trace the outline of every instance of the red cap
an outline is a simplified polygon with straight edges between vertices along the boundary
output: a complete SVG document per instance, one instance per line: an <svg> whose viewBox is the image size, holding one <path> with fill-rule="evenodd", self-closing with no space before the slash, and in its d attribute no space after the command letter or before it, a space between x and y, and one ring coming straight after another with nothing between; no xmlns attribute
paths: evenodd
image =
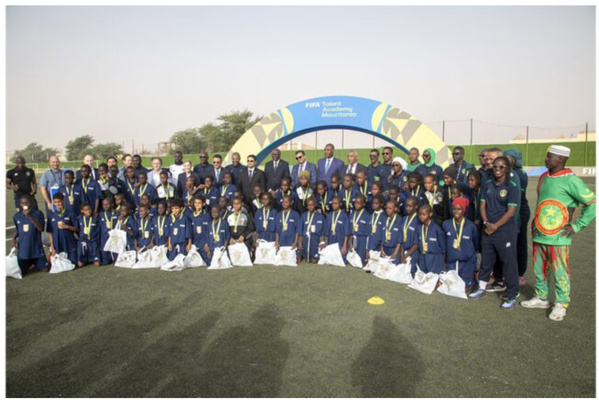
<svg viewBox="0 0 599 400"><path fill-rule="evenodd" d="M459 206L465 211L469 204L469 200L467 198L463 197L459 197L452 201L452 207Z"/></svg>

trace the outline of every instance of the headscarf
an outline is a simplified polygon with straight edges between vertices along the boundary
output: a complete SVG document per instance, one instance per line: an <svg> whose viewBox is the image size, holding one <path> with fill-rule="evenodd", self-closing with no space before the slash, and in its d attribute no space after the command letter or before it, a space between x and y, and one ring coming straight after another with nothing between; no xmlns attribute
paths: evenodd
<svg viewBox="0 0 599 400"><path fill-rule="evenodd" d="M459 197L452 201L452 207L458 206L460 207L465 211L469 204L469 200L467 198L463 197Z"/></svg>
<svg viewBox="0 0 599 400"><path fill-rule="evenodd" d="M426 151L424 152L429 152L430 156L430 160L427 164L426 162L425 164L426 167L430 167L435 163L436 157L436 153L432 148L428 148L424 150Z"/></svg>
<svg viewBox="0 0 599 400"><path fill-rule="evenodd" d="M515 163L514 168L522 168L522 156L521 152L515 149L511 148L504 151L502 155L512 157L515 159Z"/></svg>
<svg viewBox="0 0 599 400"><path fill-rule="evenodd" d="M407 165L407 163L403 158L399 157L395 157L392 161L392 163L398 163L402 166L402 170L405 170Z"/></svg>

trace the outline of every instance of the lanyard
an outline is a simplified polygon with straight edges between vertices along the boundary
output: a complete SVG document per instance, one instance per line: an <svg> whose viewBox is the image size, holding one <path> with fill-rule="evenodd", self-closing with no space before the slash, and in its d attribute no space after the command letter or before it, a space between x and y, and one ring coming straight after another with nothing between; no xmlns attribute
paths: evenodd
<svg viewBox="0 0 599 400"><path fill-rule="evenodd" d="M428 233L429 227L427 224L423 224L421 229L423 245L423 253L426 253L428 250Z"/></svg>
<svg viewBox="0 0 599 400"><path fill-rule="evenodd" d="M158 221L157 227L158 225L158 232L160 237L163 236L165 220L166 220L166 216L162 216L162 222L160 216L158 216L157 223Z"/></svg>
<svg viewBox="0 0 599 400"><path fill-rule="evenodd" d="M222 218L219 218L218 226L217 226L215 231L215 222L213 221L211 226L212 230L213 237L215 241L218 241L219 236L218 233L219 232L222 220Z"/></svg>
<svg viewBox="0 0 599 400"><path fill-rule="evenodd" d="M147 188L148 184L146 183L143 187L143 189L140 185L139 190L139 195L138 195L141 199L141 197L145 192Z"/></svg>
<svg viewBox="0 0 599 400"><path fill-rule="evenodd" d="M204 210L199 211L201 212L195 212L194 210L193 215L195 218L196 216L196 218L204 213Z"/></svg>
<svg viewBox="0 0 599 400"><path fill-rule="evenodd" d="M165 195L167 200L169 200L170 196L170 190L169 192L170 186L168 183L165 188L164 184L163 187L162 185L164 192L165 190Z"/></svg>
<svg viewBox="0 0 599 400"><path fill-rule="evenodd" d="M290 210L286 211L288 212L283 211L282 220L283 230L286 231L288 226L288 222L290 215ZM286 213L287 217L285 219L285 215Z"/></svg>
<svg viewBox="0 0 599 400"><path fill-rule="evenodd" d="M210 188L204 187L204 193L206 196L209 192L207 191L212 188Z"/></svg>
<svg viewBox="0 0 599 400"><path fill-rule="evenodd" d="M145 232L146 229L149 221L150 220L149 218L145 218L145 225L144 223L144 219L141 219L141 224L142 232Z"/></svg>
<svg viewBox="0 0 599 400"><path fill-rule="evenodd" d="M173 213L171 216L172 222L173 223L177 222L177 215L176 217ZM181 215L180 213L178 220L181 220L183 214L181 211Z"/></svg>
<svg viewBox="0 0 599 400"><path fill-rule="evenodd" d="M397 214L395 214L392 220L389 218L387 218L386 225L385 233L385 237L387 242L391 239L391 229L389 228L393 227L394 224L396 220ZM388 223L391 221L391 224Z"/></svg>
<svg viewBox="0 0 599 400"><path fill-rule="evenodd" d="M336 229L337 223L341 214L341 210L339 210L333 213L333 214L331 230L334 236L336 233ZM335 220L335 213L337 213L337 217Z"/></svg>
<svg viewBox="0 0 599 400"><path fill-rule="evenodd" d="M310 230L314 216L316 213L317 212L310 213L309 211L307 219L307 232L310 232Z"/></svg>
<svg viewBox="0 0 599 400"><path fill-rule="evenodd" d="M104 212L104 217L106 221L106 226L108 230L111 230L112 228L112 218L113 214L111 211L110 216L108 214L105 210Z"/></svg>
<svg viewBox="0 0 599 400"><path fill-rule="evenodd" d="M403 241L406 242L407 240L407 235L408 229L412 222L416 216L417 213L415 211L412 216L408 221L407 217L405 223L404 221L403 232Z"/></svg>
<svg viewBox="0 0 599 400"><path fill-rule="evenodd" d="M126 181L131 193L133 194L135 190L134 189L129 180L127 179Z"/></svg>
<svg viewBox="0 0 599 400"><path fill-rule="evenodd" d="M326 207L328 195L328 191L324 193L324 198L322 198L323 201L321 203L322 212L325 213L326 211Z"/></svg>
<svg viewBox="0 0 599 400"><path fill-rule="evenodd" d="M234 232L237 232L237 229L242 212L237 213L239 214L235 213L234 214L234 222L235 220L234 227ZM236 219L235 217L236 215Z"/></svg>
<svg viewBox="0 0 599 400"><path fill-rule="evenodd" d="M428 200L431 207L433 207L437 191L437 187L435 184L434 189L432 196Z"/></svg>
<svg viewBox="0 0 599 400"><path fill-rule="evenodd" d="M349 190L345 189L345 197L346 211L349 211L349 206L351 198L351 190Z"/></svg>
<svg viewBox="0 0 599 400"><path fill-rule="evenodd" d="M368 182L366 181L365 180L364 187L365 188L359 187L362 195L367 196L367 194Z"/></svg>
<svg viewBox="0 0 599 400"><path fill-rule="evenodd" d="M62 173L63 171L59 169L58 172L58 177L57 179L57 175L51 168L50 171L52 173L54 180L54 184L57 184L58 181L58 184L62 183Z"/></svg>
<svg viewBox="0 0 599 400"><path fill-rule="evenodd" d="M452 219L453 226L457 236L456 242L457 246L457 248L459 248L461 243L464 225L464 217L460 223L460 225L459 234L458 232L455 221L455 218Z"/></svg>
<svg viewBox="0 0 599 400"><path fill-rule="evenodd" d="M364 209L362 209L359 214L355 212L353 217L353 221L354 231L357 231L358 225L358 223L363 213ZM356 233L358 232L353 232Z"/></svg>
<svg viewBox="0 0 599 400"><path fill-rule="evenodd" d="M91 232L91 227L92 219L93 218L89 217L89 224L86 223L86 217L83 217L84 229L84 234L88 236L89 239Z"/></svg>
<svg viewBox="0 0 599 400"><path fill-rule="evenodd" d="M379 212L374 212L371 218L371 231L373 235L376 233L376 232L378 221L383 213L382 210L377 211ZM376 214L376 219L375 217Z"/></svg>
<svg viewBox="0 0 599 400"><path fill-rule="evenodd" d="M86 184L85 179L82 179L82 187L83 189L85 194L87 194L89 182L90 181L89 177Z"/></svg>
<svg viewBox="0 0 599 400"><path fill-rule="evenodd" d="M221 197L224 197L227 189L229 185L224 185L221 189Z"/></svg>
<svg viewBox="0 0 599 400"><path fill-rule="evenodd" d="M418 185L415 190L416 190L415 193L413 188L411 191L412 196L415 196L416 197L420 190L420 185Z"/></svg>
<svg viewBox="0 0 599 400"><path fill-rule="evenodd" d="M264 208L262 208L263 220L263 227L265 231L267 229L268 221L271 209L269 208L267 213L265 213L266 209Z"/></svg>

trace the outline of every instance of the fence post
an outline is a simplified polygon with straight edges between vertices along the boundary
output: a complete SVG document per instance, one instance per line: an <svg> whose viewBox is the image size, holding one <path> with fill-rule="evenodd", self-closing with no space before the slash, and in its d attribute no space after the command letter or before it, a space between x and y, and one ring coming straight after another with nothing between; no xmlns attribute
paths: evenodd
<svg viewBox="0 0 599 400"><path fill-rule="evenodd" d="M470 122L470 147L471 151L469 151L469 163L472 163L471 156L472 158L471 152L472 154L473 144L473 120L471 117Z"/></svg>
<svg viewBox="0 0 599 400"><path fill-rule="evenodd" d="M585 137L584 156L584 165L582 166L586 167L588 162L588 154L587 156L588 148L588 121L585 126Z"/></svg>
<svg viewBox="0 0 599 400"><path fill-rule="evenodd" d="M444 143L445 141L445 120L443 120L442 123L442 139Z"/></svg>
<svg viewBox="0 0 599 400"><path fill-rule="evenodd" d="M525 155L525 165L523 166L529 166L529 162L528 164L529 159L528 154L529 156L529 127L527 124L526 129L526 134Z"/></svg>

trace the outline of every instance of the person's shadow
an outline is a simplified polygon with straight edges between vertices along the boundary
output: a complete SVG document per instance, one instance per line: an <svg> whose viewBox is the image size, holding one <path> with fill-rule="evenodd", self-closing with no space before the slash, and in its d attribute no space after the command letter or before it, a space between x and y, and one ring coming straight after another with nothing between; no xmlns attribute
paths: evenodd
<svg viewBox="0 0 599 400"><path fill-rule="evenodd" d="M376 316L373 322L373 332L370 340L360 353L353 363L351 369L352 385L358 386L361 392L361 397L416 397L415 388L424 371L423 364L415 347L406 339L402 336L400 331L392 321L387 318Z"/></svg>

